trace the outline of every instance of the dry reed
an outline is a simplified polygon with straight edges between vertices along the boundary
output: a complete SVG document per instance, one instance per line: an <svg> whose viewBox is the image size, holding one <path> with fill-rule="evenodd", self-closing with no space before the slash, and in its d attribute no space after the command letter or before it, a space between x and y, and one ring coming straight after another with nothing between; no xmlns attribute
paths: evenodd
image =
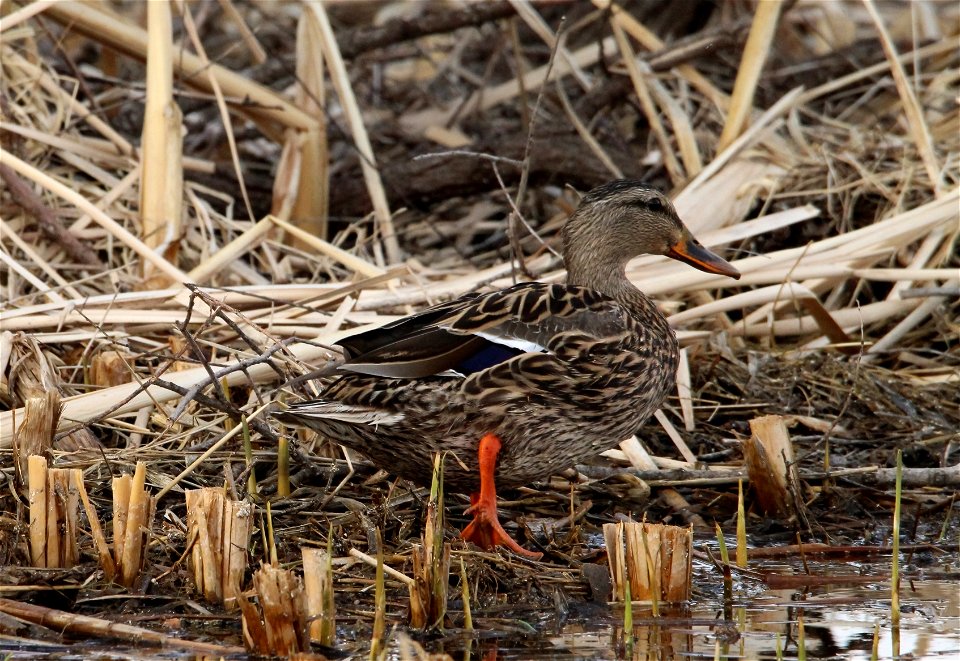
<svg viewBox="0 0 960 661"><path fill-rule="evenodd" d="M730 4L688 34L673 9L623 8L609 0L561 5L516 0L509 22L475 7L439 33L421 32L410 43L363 41L374 27L359 5L224 3L110 10L103 3L5 3L0 75L0 454L24 475L27 455L42 451L52 467L83 470L80 495L92 534L78 555L129 586L148 568L159 590L178 590L177 560L189 538L181 490L214 487L235 495L251 484L259 512L270 502L272 551L296 563L302 540L331 537L330 575L336 589L366 598L378 563L391 598L407 594L423 492L392 481L328 441L306 433L291 442L290 497L275 498L278 438L266 412L270 402L316 391L298 378L337 360L336 340L462 293L508 285L516 278L505 219L511 210L493 176L494 163L509 192L519 181L533 98L543 90L543 106L534 124L523 215L534 233L514 237L527 270L546 282L563 280L557 233L576 199L562 185L585 189L621 173L669 188L681 216L702 241L729 256L744 278L730 282L660 257L640 257L627 272L669 315L685 350L677 394L641 433L575 473L519 491L520 509L590 529L641 508L706 528L699 506L731 509L733 486L745 477L736 444L754 417L777 413L794 429L799 479L810 486L854 479L892 488L883 440L944 457L941 465L905 469L904 480L950 488L960 477L949 465L958 412L957 312L960 151L957 8L937 2L929 20L918 21L907 5L842 2ZM583 595L564 563L529 566L464 551L453 543L453 562L466 561L473 600L531 583ZM555 558L579 558L578 535L557 535L546 525ZM57 394L63 412L38 421L27 402ZM113 558L97 522L113 499ZM384 23L393 26L412 4L384 3ZM106 632L102 621L80 622L81 631ZM21 546L4 556L7 563L26 560ZM831 514L830 490L814 505ZM483 628L484 611L472 608L472 625ZM0 510L14 513L16 500L7 493ZM239 453L246 425L250 461ZM434 538L449 565L442 529ZM390 600L386 620L400 620Z"/></svg>

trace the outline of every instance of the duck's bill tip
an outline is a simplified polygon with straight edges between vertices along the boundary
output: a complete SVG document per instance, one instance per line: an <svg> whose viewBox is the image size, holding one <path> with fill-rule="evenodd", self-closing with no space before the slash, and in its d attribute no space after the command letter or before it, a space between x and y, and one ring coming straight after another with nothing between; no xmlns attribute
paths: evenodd
<svg viewBox="0 0 960 661"><path fill-rule="evenodd" d="M695 239L682 239L670 248L666 254L667 256L690 265L705 272L723 275L736 279L741 277L740 272L728 262L698 243Z"/></svg>

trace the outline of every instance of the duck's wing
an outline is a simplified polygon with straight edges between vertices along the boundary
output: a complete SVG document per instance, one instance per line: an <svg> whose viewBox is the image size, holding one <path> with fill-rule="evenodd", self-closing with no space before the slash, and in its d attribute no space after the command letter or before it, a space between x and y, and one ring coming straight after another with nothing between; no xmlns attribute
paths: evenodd
<svg viewBox="0 0 960 661"><path fill-rule="evenodd" d="M572 331L597 338L621 334L626 328L625 312L615 301L593 290L573 286L539 283L522 283L506 289L486 294L472 294L407 317L382 327L346 338L340 343L349 357L340 370L377 376L399 378L419 378L452 370L465 375L478 372L522 354L546 352L551 340L559 334Z"/></svg>

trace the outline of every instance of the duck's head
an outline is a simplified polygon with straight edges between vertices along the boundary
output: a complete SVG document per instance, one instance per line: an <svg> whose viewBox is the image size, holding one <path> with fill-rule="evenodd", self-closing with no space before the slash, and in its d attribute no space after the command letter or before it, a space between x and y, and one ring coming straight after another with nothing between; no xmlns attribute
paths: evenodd
<svg viewBox="0 0 960 661"><path fill-rule="evenodd" d="M578 208L568 220L562 232L564 258L567 266L569 283L593 287L610 278L625 278L625 266L630 259L643 254L660 254L679 260L706 272L720 274L739 279L740 272L726 261L701 245L682 222L670 200L658 190L636 180L618 180L593 189L583 197Z"/></svg>

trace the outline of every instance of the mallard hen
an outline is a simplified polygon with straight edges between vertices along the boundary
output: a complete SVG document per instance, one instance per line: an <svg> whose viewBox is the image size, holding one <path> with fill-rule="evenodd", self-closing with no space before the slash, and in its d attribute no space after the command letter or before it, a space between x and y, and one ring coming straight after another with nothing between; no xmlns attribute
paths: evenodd
<svg viewBox="0 0 960 661"><path fill-rule="evenodd" d="M674 385L679 352L676 336L655 304L629 281L624 271L629 260L640 254L663 254L705 271L740 278L737 269L699 244L683 224L670 201L660 192L640 182L625 180L602 185L587 194L561 230L567 284L527 282L489 293L472 293L339 342L347 358L339 368L342 375L323 390L321 399L298 403L275 415L280 421L304 425L367 456L374 464L397 475L426 485L431 482L434 452L450 453L444 465L445 487L471 493L473 520L461 536L485 548L500 544L528 557L541 556L523 549L502 529L497 516L495 486L523 486L590 458L629 437L658 408Z"/></svg>

